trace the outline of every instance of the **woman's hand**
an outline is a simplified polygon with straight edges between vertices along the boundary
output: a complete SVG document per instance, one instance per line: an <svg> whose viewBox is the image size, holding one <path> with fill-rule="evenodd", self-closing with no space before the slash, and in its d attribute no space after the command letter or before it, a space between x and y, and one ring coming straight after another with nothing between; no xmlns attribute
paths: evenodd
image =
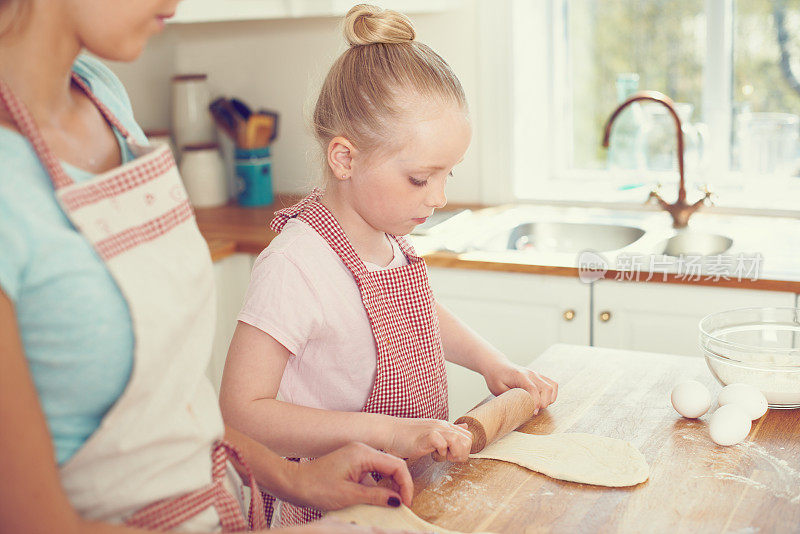
<svg viewBox="0 0 800 534"><path fill-rule="evenodd" d="M398 507L401 502L410 505L413 497L413 483L406 464L403 460L372 448L361 443L351 443L333 452L309 462L290 463L295 471L291 476L292 486L285 498L296 505L310 506L323 510L334 510L357 504L368 504ZM376 486L370 472L378 472L389 480L391 487Z"/></svg>
<svg viewBox="0 0 800 534"><path fill-rule="evenodd" d="M529 369L506 360L494 365L483 374L490 392L495 395L499 395L512 388L524 388L534 399L536 404L535 415L541 409L545 408L556 400L558 392L558 384L554 381Z"/></svg>
<svg viewBox="0 0 800 534"><path fill-rule="evenodd" d="M388 420L388 426L386 430L387 444L384 448L387 452L396 456L413 460L436 451L443 457L452 462L463 462L467 460L472 443L472 436L465 425L455 425L444 420L430 419L397 418L393 417Z"/></svg>

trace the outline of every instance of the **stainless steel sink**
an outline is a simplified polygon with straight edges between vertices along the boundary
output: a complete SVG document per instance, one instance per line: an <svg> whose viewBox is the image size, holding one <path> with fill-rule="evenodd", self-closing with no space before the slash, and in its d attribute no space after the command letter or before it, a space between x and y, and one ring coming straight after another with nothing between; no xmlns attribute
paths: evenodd
<svg viewBox="0 0 800 534"><path fill-rule="evenodd" d="M666 240L661 253L670 256L693 255L708 256L721 254L727 251L731 247L733 243L732 239L722 235L716 234L692 232L682 232Z"/></svg>
<svg viewBox="0 0 800 534"><path fill-rule="evenodd" d="M530 222L519 224L512 228L508 235L506 248L513 250L544 252L574 253L585 250L591 250L599 252L606 252L621 249L633 243L643 236L645 231L639 228L621 225L557 222L546 222Z"/></svg>
<svg viewBox="0 0 800 534"><path fill-rule="evenodd" d="M430 241L426 244L433 250L448 250L456 253L483 252L504 254L511 261L533 261L533 259L560 262L567 261L566 256L588 251L604 254L613 262L616 255L628 252L639 255L692 256L716 256L730 251L734 245L733 239L725 235L697 229L675 230L664 225L663 218L640 213L612 214L604 211L521 206L503 210L488 210L484 212L466 212L436 226L430 236L419 237Z"/></svg>

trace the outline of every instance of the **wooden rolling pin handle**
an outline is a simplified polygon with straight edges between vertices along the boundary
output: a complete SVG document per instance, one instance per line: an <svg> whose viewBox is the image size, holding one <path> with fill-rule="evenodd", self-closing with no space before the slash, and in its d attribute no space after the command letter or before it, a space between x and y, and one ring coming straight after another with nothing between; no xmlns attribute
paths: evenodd
<svg viewBox="0 0 800 534"><path fill-rule="evenodd" d="M456 420L454 424L458 424L467 423L467 430L473 435L472 445L470 451L471 454L481 451L489 442L484 425L477 419L469 415L465 415Z"/></svg>
<svg viewBox="0 0 800 534"><path fill-rule="evenodd" d="M536 404L533 398L525 389L515 388L509 390L498 396L475 408L463 416L456 420L454 424L466 423L468 430L474 435L470 453L476 453L481 451L489 444L519 427L533 416ZM436 452L431 454L435 461L445 461L443 457Z"/></svg>

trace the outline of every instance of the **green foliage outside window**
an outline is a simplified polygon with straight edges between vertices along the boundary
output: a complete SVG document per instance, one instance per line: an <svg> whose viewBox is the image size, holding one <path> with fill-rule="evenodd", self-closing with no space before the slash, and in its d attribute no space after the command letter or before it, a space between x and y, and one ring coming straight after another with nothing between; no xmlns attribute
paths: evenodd
<svg viewBox="0 0 800 534"><path fill-rule="evenodd" d="M570 0L566 5L566 29L571 93L572 129L570 168L601 169L606 167L606 151L600 147L603 125L617 103L615 81L620 73L638 73L640 89L661 91L677 102L687 102L694 106L692 122L702 121L703 70L706 59L707 20L704 12L705 2L698 0ZM732 116L745 111L800 114L800 0L737 0L734 5Z"/></svg>

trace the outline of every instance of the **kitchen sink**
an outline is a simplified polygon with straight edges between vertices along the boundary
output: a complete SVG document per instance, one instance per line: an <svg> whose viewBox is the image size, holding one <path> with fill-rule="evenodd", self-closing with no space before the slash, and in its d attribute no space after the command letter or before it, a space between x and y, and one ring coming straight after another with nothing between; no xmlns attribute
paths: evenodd
<svg viewBox="0 0 800 534"><path fill-rule="evenodd" d="M543 252L573 253L588 250L603 252L618 250L632 244L644 235L645 231L639 228L623 225L557 222L540 221L519 224L512 228L508 234L506 248L512 250Z"/></svg>
<svg viewBox="0 0 800 534"><path fill-rule="evenodd" d="M725 252L732 246L733 242L732 238L717 234L693 232L687 232L685 231L667 239L663 246L661 253L670 256L693 255L708 256L721 254Z"/></svg>
<svg viewBox="0 0 800 534"><path fill-rule="evenodd" d="M466 210L435 226L429 234L420 236L432 250L450 251L459 254L471 252L500 254L511 261L549 261L556 262L573 261L566 257L588 251L604 254L612 263L617 255L626 253L647 256L715 256L727 253L735 246L740 249L742 243L724 234L694 228L677 230L667 226L661 216L637 212L620 214L601 210L521 206L510 209L473 212Z"/></svg>

